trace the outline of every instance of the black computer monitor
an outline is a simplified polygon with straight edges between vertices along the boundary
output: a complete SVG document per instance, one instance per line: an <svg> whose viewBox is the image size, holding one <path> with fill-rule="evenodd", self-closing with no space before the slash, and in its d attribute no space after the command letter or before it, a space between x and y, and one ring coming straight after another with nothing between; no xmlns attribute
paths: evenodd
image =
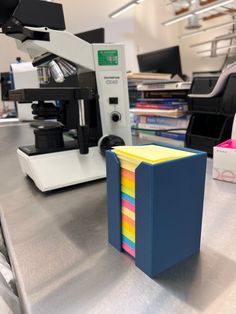
<svg viewBox="0 0 236 314"><path fill-rule="evenodd" d="M0 27L11 17L15 9L16 8L19 1L20 0L1 0L0 3Z"/></svg>
<svg viewBox="0 0 236 314"><path fill-rule="evenodd" d="M80 33L76 34L75 35L85 41L86 41L91 44L98 43L105 43L105 29L103 28L100 28L96 29Z"/></svg>
<svg viewBox="0 0 236 314"><path fill-rule="evenodd" d="M179 46L176 46L172 47L147 53L141 54L137 56L140 70L142 72L150 72L167 73L175 75L177 74L181 76L182 76L182 71L180 53Z"/></svg>

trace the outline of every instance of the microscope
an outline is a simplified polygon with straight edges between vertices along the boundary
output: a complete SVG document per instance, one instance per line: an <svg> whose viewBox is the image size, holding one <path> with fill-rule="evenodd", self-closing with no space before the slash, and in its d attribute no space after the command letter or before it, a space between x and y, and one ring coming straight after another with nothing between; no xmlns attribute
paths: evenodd
<svg viewBox="0 0 236 314"><path fill-rule="evenodd" d="M120 44L90 44L70 33L65 30L65 25L63 9L61 4L40 0L5 0L0 3L0 26L4 34L15 39L19 49L29 54L35 67L39 67L40 71L50 73L56 82L63 82L66 76L78 74L79 79L79 87L45 88L33 88L10 91L10 99L21 103L36 102L41 109L47 101L60 101L61 105L58 114L58 119L60 123L53 126L42 126L35 130L35 145L20 147L17 152L23 173L31 178L39 189L43 192L94 180L105 178L106 173L104 152L114 146L121 145L131 145L132 141L130 125L128 90L125 62L124 46ZM71 141L65 141L63 137L63 127L77 130L77 140Z"/></svg>

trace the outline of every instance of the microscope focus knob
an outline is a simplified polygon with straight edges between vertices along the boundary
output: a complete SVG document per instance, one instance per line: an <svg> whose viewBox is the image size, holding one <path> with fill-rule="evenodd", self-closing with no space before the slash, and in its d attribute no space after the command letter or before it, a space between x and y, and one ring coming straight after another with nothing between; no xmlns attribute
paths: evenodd
<svg viewBox="0 0 236 314"><path fill-rule="evenodd" d="M62 126L58 126L54 125L56 126L41 126L34 130L35 138L35 148L42 152L53 150L58 150L63 149L64 145L63 132Z"/></svg>
<svg viewBox="0 0 236 314"><path fill-rule="evenodd" d="M113 122L117 122L121 120L121 114L118 112L114 112L111 114L111 118Z"/></svg>
<svg viewBox="0 0 236 314"><path fill-rule="evenodd" d="M121 137L114 135L109 135L102 137L99 142L98 146L100 147L100 152L101 150L102 155L105 155L106 151L112 149L112 147L119 146L125 146L125 142L124 141Z"/></svg>

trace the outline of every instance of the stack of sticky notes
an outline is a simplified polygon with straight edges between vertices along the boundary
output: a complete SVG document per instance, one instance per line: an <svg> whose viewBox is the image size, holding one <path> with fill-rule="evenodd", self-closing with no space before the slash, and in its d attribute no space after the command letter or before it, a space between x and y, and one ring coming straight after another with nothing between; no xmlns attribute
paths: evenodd
<svg viewBox="0 0 236 314"><path fill-rule="evenodd" d="M121 214L122 219L121 223L122 229L122 249L135 258L135 169L143 162L154 164L167 161L190 156L194 154L186 151L160 146L156 145L146 145L144 146L121 146L117 147L113 150L116 154L120 161L121 169Z"/></svg>
<svg viewBox="0 0 236 314"><path fill-rule="evenodd" d="M131 171L125 167L121 167L121 195L122 217L122 248L132 256L135 257L135 172Z"/></svg>

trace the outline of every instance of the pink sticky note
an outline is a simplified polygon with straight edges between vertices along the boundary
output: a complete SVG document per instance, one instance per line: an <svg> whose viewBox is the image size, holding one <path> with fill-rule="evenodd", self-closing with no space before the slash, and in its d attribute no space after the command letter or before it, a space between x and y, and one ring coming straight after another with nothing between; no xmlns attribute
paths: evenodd
<svg viewBox="0 0 236 314"><path fill-rule="evenodd" d="M122 207L124 207L132 211L133 212L135 212L135 206L129 202L125 200L122 199Z"/></svg>
<svg viewBox="0 0 236 314"><path fill-rule="evenodd" d="M122 248L133 257L135 258L135 251L134 250L124 243L122 243Z"/></svg>

